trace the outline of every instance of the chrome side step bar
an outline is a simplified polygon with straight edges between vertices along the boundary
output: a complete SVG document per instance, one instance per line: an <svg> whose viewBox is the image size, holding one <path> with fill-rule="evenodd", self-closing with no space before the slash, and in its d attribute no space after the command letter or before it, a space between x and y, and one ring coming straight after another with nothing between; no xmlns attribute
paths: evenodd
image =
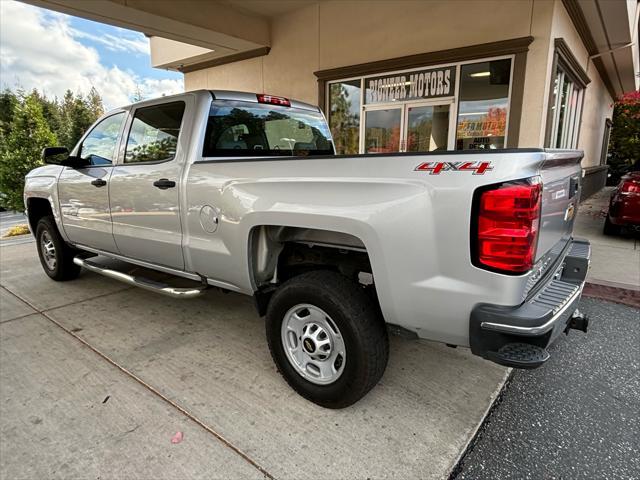
<svg viewBox="0 0 640 480"><path fill-rule="evenodd" d="M201 295L208 288L208 284L195 288L188 288L174 287L142 277L138 277L105 267L82 257L77 256L73 260L75 264L88 270L125 283L134 286L175 298L183 299L192 298Z"/></svg>

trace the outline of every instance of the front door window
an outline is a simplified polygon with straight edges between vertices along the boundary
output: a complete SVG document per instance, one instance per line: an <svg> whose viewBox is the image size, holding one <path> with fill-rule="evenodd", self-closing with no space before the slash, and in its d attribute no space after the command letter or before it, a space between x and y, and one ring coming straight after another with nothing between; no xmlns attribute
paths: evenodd
<svg viewBox="0 0 640 480"><path fill-rule="evenodd" d="M111 165L115 159L117 143L119 139L120 131L125 116L125 112L119 112L104 119L93 128L89 134L85 137L79 150L79 156L83 159L90 165Z"/></svg>

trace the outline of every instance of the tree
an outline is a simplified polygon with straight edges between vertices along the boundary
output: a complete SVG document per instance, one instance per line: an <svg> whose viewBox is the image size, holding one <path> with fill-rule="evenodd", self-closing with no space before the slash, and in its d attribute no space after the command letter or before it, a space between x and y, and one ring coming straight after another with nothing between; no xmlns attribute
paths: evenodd
<svg viewBox="0 0 640 480"><path fill-rule="evenodd" d="M104 109L102 105L102 100L95 88L92 88L86 98L79 94L75 95L68 89L58 107L61 120L59 129L54 131L57 135L60 145L65 146L71 150L77 143L88 128L104 113Z"/></svg>
<svg viewBox="0 0 640 480"><path fill-rule="evenodd" d="M94 121L105 113L103 104L102 99L100 95L96 89L93 86L88 93L86 101L87 106L92 113L94 117Z"/></svg>
<svg viewBox="0 0 640 480"><path fill-rule="evenodd" d="M136 86L133 94L131 98L133 103L136 103L141 101L144 100L144 96L141 89L139 84L136 84Z"/></svg>
<svg viewBox="0 0 640 480"><path fill-rule="evenodd" d="M6 88L0 95L0 141L4 138L9 135L11 129L11 125L16 104L18 103L17 95Z"/></svg>
<svg viewBox="0 0 640 480"><path fill-rule="evenodd" d="M330 127L336 150L340 154L357 154L359 150L358 140L359 136L359 120L358 116L351 113L352 104L350 98L349 90L342 84L336 83L330 85L330 103L331 107L330 116Z"/></svg>
<svg viewBox="0 0 640 480"><path fill-rule="evenodd" d="M42 164L41 152L44 147L56 144L56 137L47 124L44 115L41 100L36 91L28 95L19 97L14 108L10 132L0 147L0 191L2 195L0 199L2 206L10 210L16 210L20 211L24 209L23 199L24 177L32 169Z"/></svg>
<svg viewBox="0 0 640 480"><path fill-rule="evenodd" d="M640 157L640 91L636 91L625 94L616 101L613 114L607 162L611 176L611 181L616 183L619 179Z"/></svg>

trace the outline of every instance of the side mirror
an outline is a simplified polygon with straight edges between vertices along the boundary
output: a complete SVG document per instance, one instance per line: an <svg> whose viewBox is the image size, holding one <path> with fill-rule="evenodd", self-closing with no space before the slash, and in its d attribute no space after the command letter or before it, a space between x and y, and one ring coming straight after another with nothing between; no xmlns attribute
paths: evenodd
<svg viewBox="0 0 640 480"><path fill-rule="evenodd" d="M69 150L65 147L47 147L42 150L42 158L44 162L48 164L52 164L61 165L63 161L69 158Z"/></svg>
<svg viewBox="0 0 640 480"><path fill-rule="evenodd" d="M65 166L73 168L81 168L90 164L85 160L76 156L70 156L67 147L45 147L42 152L42 157L45 163L50 164Z"/></svg>

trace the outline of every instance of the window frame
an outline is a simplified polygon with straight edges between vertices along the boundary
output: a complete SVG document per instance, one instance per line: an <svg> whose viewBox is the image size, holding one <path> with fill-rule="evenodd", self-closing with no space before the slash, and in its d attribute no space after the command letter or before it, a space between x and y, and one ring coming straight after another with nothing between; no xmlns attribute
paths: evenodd
<svg viewBox="0 0 640 480"><path fill-rule="evenodd" d="M382 75L395 71L406 71L414 69L435 68L439 65L449 63L471 63L513 55L509 104L508 135L505 148L518 148L522 118L526 66L529 47L534 40L532 35L462 47L421 53L352 65L315 71L314 74L317 79L318 91L318 104L326 115L328 111L328 84L333 82L353 80L372 75Z"/></svg>
<svg viewBox="0 0 640 480"><path fill-rule="evenodd" d="M94 165L90 164L82 167L83 168L109 168L118 164L122 140L125 127L128 122L127 110L122 109L114 111L108 113L96 120L92 126L86 131L78 142L74 147L70 155L72 156L80 157L83 145L85 141L96 128L105 121L110 118L120 114L125 114L119 129L114 151L114 157L111 164L99 165Z"/></svg>
<svg viewBox="0 0 640 480"><path fill-rule="evenodd" d="M563 38L554 38L554 54L549 85L549 90L544 144L546 148L563 148L576 149L579 143L579 137L582 125L582 116L587 87L591 80L576 58ZM562 83L566 77L572 86L571 96L577 90L578 99L574 109L569 109L569 121L566 115L563 119L564 126L562 143L568 133L566 129L568 127L572 137L570 145L565 147L555 147L558 129L561 95L554 98L554 84L560 73L563 73ZM562 84L558 81L558 88L562 88Z"/></svg>
<svg viewBox="0 0 640 480"><path fill-rule="evenodd" d="M156 103L136 106L132 106L129 111L129 117L126 123L126 127L121 135L120 152L118 163L119 166L154 165L172 162L177 160L179 156L180 141L184 130L188 107L187 102L183 99L167 101ZM135 115L138 110L163 106L178 103L182 103L184 107L181 120L177 139L175 155L171 158L163 160L155 160L139 162L125 162L127 146L135 118Z"/></svg>
<svg viewBox="0 0 640 480"><path fill-rule="evenodd" d="M336 155L335 150L335 146L325 114L321 109L313 110L308 111L319 114L326 126L329 136L327 139L331 145L331 149L333 153L328 153L308 155L303 156L286 154L278 155L260 155L258 154L250 155L243 151L239 151L238 154L214 155L216 156L205 155L205 143L207 140L207 132L208 124L212 109L217 104L231 102L243 102L252 105L265 105L260 103L244 99L230 100L232 99L218 99L212 98L207 108L203 118L200 133L200 139L198 142L198 158L197 163L208 162L238 161L245 160L262 160L269 161L292 158L316 158ZM262 150L251 150L259 153ZM290 108L296 108L295 106Z"/></svg>
<svg viewBox="0 0 640 480"><path fill-rule="evenodd" d="M510 119L512 107L512 95L514 79L515 55L511 55L501 57L482 59L476 61L462 62L458 65L457 72L459 79L461 78L462 66L471 65L479 63L488 63L497 60L510 59L510 66L509 81L507 97L507 115L505 120L504 145L502 149L508 148L509 132ZM457 131L460 114L459 107L460 100L459 97L461 80L456 84L454 105L455 121L450 121L450 128L453 128L453 145L450 150L457 151L466 151L457 149Z"/></svg>
<svg viewBox="0 0 640 480"><path fill-rule="evenodd" d="M363 75L332 79L324 82L324 103L323 107L329 126L331 121L330 97L330 88L332 84L360 80L360 115L359 138L359 154L364 154L364 141L366 117L366 111L375 109L379 107L390 108L409 106L416 106L427 102L437 104L450 105L449 128L447 146L447 151L455 151L459 107L460 75L463 65L510 59L510 75L507 102L507 115L505 133L504 148L509 148L509 129L513 105L514 77L517 59L517 53L503 55L482 57L443 63L424 65L407 69L391 70ZM425 68L434 69L446 68L447 67L455 67L456 79L454 90L452 95L430 99L417 99L399 102L383 102L371 104L365 104L365 79L385 75L404 74L424 70ZM401 144L403 143L404 133L404 128L401 128ZM405 112L403 113L403 125L404 121Z"/></svg>
<svg viewBox="0 0 640 480"><path fill-rule="evenodd" d="M601 148L601 153L599 166L609 165L607 164L610 138L612 123L613 125L612 119L606 117L604 127L603 136L603 140Z"/></svg>

